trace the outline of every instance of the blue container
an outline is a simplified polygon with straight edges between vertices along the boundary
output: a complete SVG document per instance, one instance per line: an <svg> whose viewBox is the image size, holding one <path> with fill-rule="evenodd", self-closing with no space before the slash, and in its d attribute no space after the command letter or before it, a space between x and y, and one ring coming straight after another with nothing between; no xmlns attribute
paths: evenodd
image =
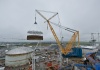
<svg viewBox="0 0 100 70"><path fill-rule="evenodd" d="M93 70L91 68L87 68L87 70Z"/></svg>
<svg viewBox="0 0 100 70"><path fill-rule="evenodd" d="M73 65L77 67L81 70L82 70L82 66L83 67L87 70L92 70L94 68L90 65L86 65L82 64L75 64Z"/></svg>
<svg viewBox="0 0 100 70"><path fill-rule="evenodd" d="M69 53L65 55L63 54L61 55L65 58L74 57L80 57L81 59L82 55L82 49L80 48L72 48L72 52Z"/></svg>
<svg viewBox="0 0 100 70"><path fill-rule="evenodd" d="M96 63L95 66L95 70L100 70L100 63Z"/></svg>

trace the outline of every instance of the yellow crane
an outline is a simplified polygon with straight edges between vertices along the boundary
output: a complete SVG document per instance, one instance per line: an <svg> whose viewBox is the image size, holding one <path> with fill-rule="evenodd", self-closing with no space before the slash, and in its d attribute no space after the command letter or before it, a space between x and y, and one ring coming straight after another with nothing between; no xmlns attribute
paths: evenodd
<svg viewBox="0 0 100 70"><path fill-rule="evenodd" d="M66 56L66 55L71 52L71 50L73 47L73 45L76 41L77 35L78 37L78 46L79 46L79 31L77 31L73 29L68 28L58 25L60 27L66 28L64 29L74 33L70 40L66 46L67 47L62 47L61 43L58 38L53 28L50 23L53 23L49 21L59 13L56 13L48 19L42 15L39 11L40 10L36 10L36 11L39 15L45 19L48 24L53 35L61 51L65 58ZM81 53L81 55L77 55L77 52L76 54L77 58L78 56L81 57L82 56L82 52L80 48L79 53ZM71 56L74 56L72 53ZM76 53L74 52L73 52L74 54ZM77 49L76 47L75 49ZM35 21L35 23L36 23L36 22ZM69 54L69 55L70 55L71 54ZM78 47L78 48L79 48L79 47Z"/></svg>

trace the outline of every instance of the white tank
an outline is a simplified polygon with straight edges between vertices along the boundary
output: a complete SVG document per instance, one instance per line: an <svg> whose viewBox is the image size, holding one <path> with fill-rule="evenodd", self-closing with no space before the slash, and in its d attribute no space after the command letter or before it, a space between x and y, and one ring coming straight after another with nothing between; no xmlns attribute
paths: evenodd
<svg viewBox="0 0 100 70"><path fill-rule="evenodd" d="M5 66L11 67L15 67L27 64L29 63L32 55L33 49L29 47L18 47L20 48L16 48L11 50L6 53L5 62Z"/></svg>

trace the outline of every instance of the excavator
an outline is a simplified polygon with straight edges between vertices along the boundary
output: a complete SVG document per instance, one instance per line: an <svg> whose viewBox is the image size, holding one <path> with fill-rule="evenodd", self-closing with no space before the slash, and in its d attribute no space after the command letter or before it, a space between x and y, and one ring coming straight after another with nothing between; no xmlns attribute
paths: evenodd
<svg viewBox="0 0 100 70"><path fill-rule="evenodd" d="M59 14L57 13L56 13L48 19L45 17L43 17L45 16L41 14L40 10L35 10L41 17L45 19L48 24L48 26L49 26L52 33L58 45L63 57L65 58L72 57L77 57L81 58L82 56L82 49L80 48L79 41L79 31L72 29L59 25L55 24L56 25L62 28L63 28L68 31L72 32L73 34L70 40L65 47L63 47L55 32L51 24L52 23L53 24L55 23L50 22L51 19L57 15ZM76 41L76 39L78 36L78 47L73 47L73 45ZM36 23L36 16L35 18L35 25Z"/></svg>

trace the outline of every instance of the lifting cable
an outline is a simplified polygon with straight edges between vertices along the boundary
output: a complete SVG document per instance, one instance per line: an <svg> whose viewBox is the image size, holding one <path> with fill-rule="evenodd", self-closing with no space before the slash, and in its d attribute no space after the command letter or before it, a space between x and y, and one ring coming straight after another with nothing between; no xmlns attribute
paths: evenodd
<svg viewBox="0 0 100 70"><path fill-rule="evenodd" d="M58 24L54 23L50 21L49 21L51 24L55 24L54 25L59 27L60 38L61 40L60 39L61 43L63 39L62 29L64 29L68 31L73 33L77 31L78 30L71 29L67 27L61 25L59 15L57 14L58 16L58 21L59 19ZM58 12L54 12L41 10L37 10L37 11L49 13L56 13ZM36 20L36 12L35 14L35 22ZM48 23L47 25L47 30L48 28ZM44 24L46 22L45 20ZM50 19L49 17L48 21L49 19Z"/></svg>
<svg viewBox="0 0 100 70"><path fill-rule="evenodd" d="M60 38L61 40L60 39L61 43L63 39L62 29L59 27ZM58 12L45 11L43 10L39 10L37 11L49 13L54 13L54 14ZM58 20L58 25L62 26L61 25L59 16L58 14L58 18L59 22ZM47 31L48 29L48 23L47 25ZM36 15L35 14L35 16L36 16Z"/></svg>
<svg viewBox="0 0 100 70"><path fill-rule="evenodd" d="M56 12L46 11L42 10L37 10L41 12L52 13L58 13Z"/></svg>
<svg viewBox="0 0 100 70"><path fill-rule="evenodd" d="M62 44L63 40L63 36L62 29L59 27L60 39L62 40L60 40ZM59 17L59 13L58 16L58 21L59 19L58 25L62 26L61 25L60 18Z"/></svg>
<svg viewBox="0 0 100 70"><path fill-rule="evenodd" d="M41 10L37 10L37 11L49 13L54 13L54 14L58 12L55 12L47 11ZM36 21L36 10L35 12L35 23ZM47 31L48 29L48 23L47 25ZM45 23L45 22L44 21L44 23Z"/></svg>
<svg viewBox="0 0 100 70"><path fill-rule="evenodd" d="M51 23L57 26L62 28L71 32L76 31L78 30L71 29L67 27L61 26L59 15L58 14L59 23L60 25L57 24L50 21ZM56 12L46 11L42 10L37 10L37 11L50 13L58 13ZM36 16L36 15L35 14L35 16ZM45 22L46 22L46 21L45 20Z"/></svg>
<svg viewBox="0 0 100 70"><path fill-rule="evenodd" d="M61 28L70 32L74 33L75 30L76 32L76 30L68 28L64 26L59 25L53 22L49 22L52 24Z"/></svg>

